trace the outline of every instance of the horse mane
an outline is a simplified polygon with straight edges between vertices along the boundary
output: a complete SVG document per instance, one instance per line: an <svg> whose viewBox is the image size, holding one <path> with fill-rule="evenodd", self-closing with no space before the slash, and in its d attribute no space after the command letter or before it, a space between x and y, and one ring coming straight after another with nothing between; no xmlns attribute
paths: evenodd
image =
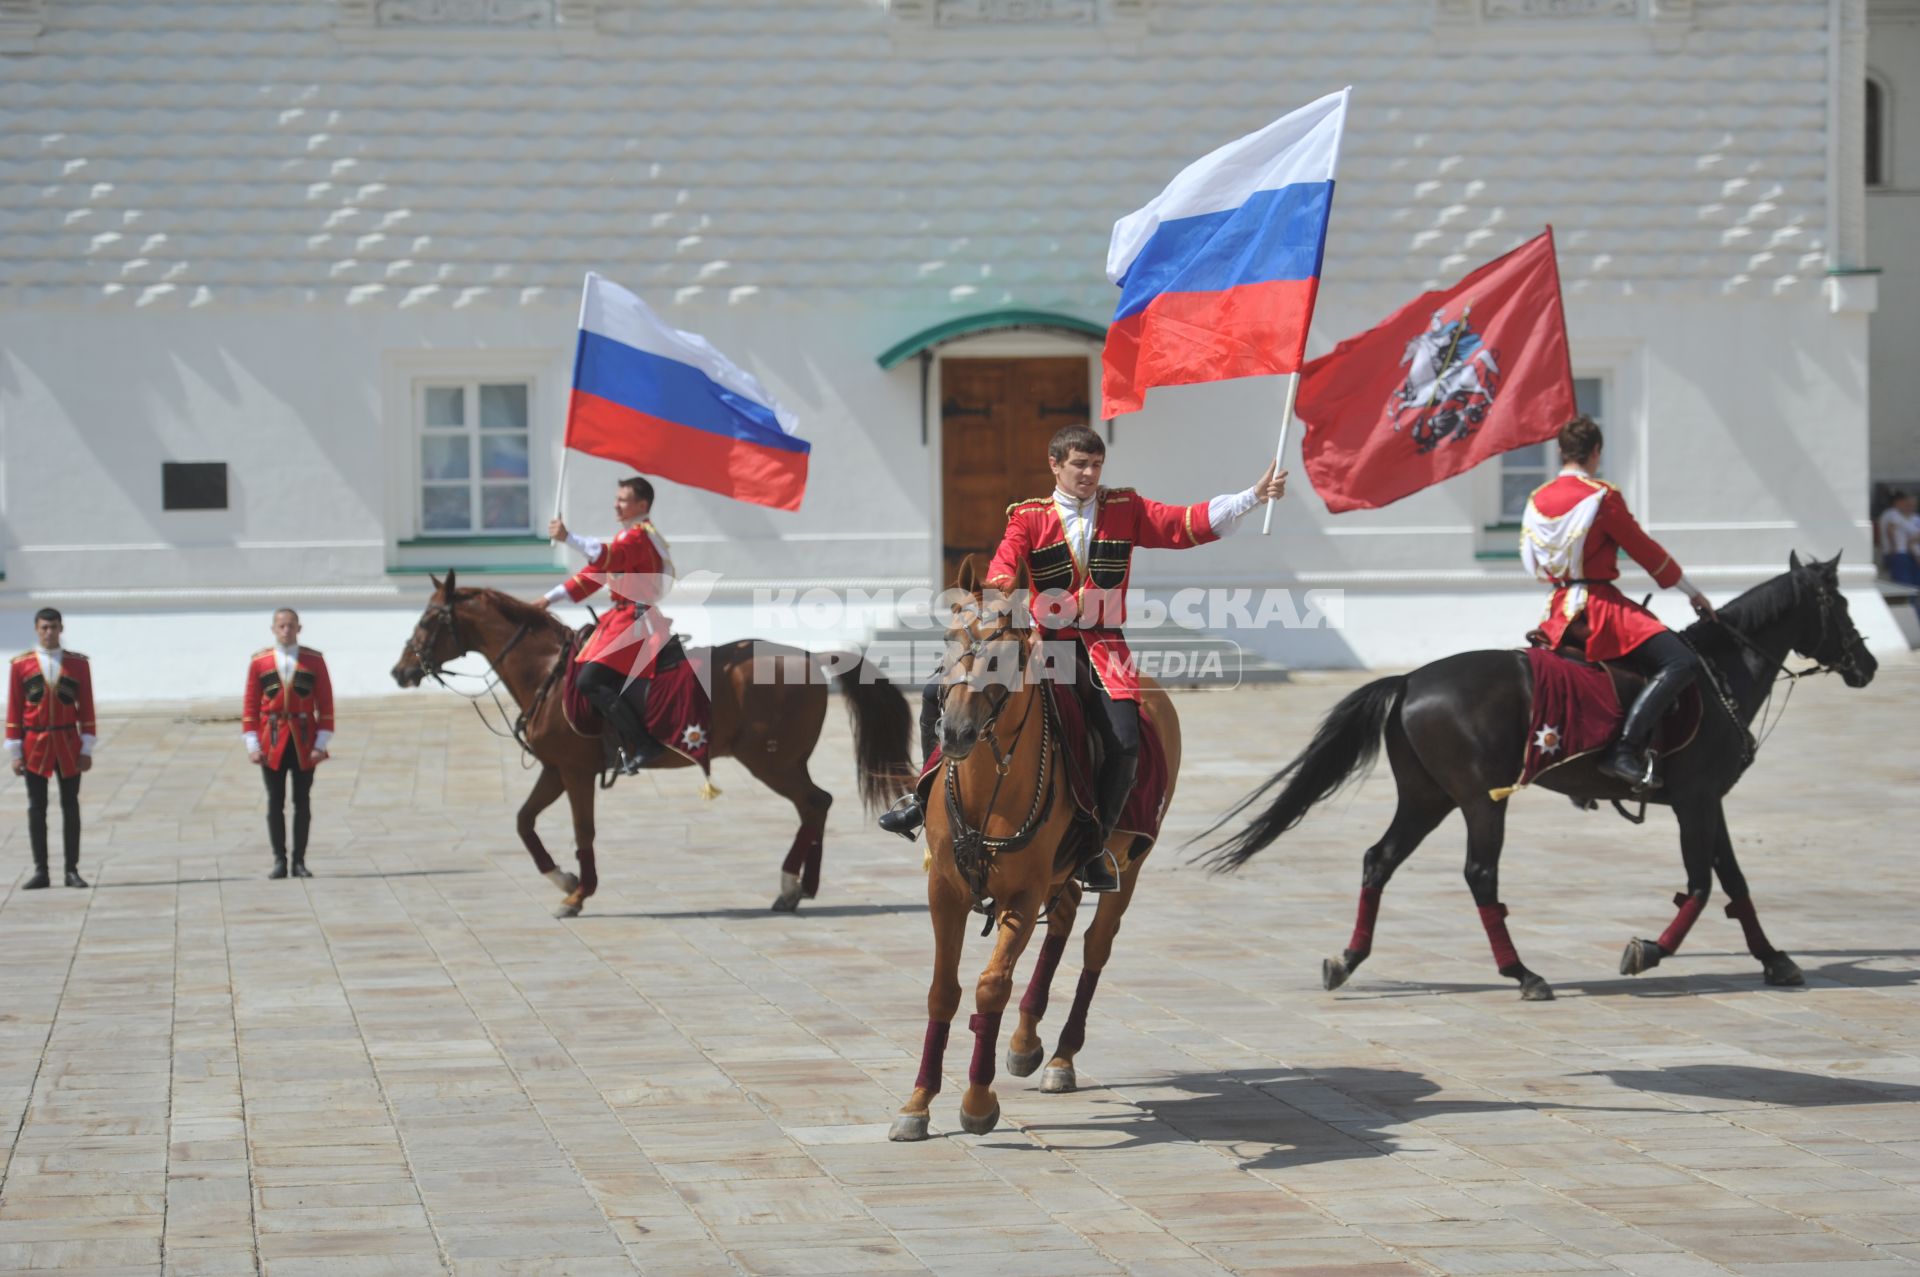
<svg viewBox="0 0 1920 1277"><path fill-rule="evenodd" d="M1751 588L1716 610L1729 625L1749 635L1789 616L1797 605L1800 597L1795 580L1796 574L1791 570ZM1703 656L1737 656L1743 649L1725 626L1698 619L1686 629L1685 636Z"/></svg>
<svg viewBox="0 0 1920 1277"><path fill-rule="evenodd" d="M544 628L563 639L571 633L570 628L549 610L534 605L502 591L490 588L483 588L460 592L468 597L485 600L510 621L534 629Z"/></svg>

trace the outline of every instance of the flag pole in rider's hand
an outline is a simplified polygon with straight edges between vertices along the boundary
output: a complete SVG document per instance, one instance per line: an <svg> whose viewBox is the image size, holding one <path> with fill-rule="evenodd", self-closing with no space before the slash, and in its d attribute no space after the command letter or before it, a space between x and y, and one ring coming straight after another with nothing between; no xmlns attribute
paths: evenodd
<svg viewBox="0 0 1920 1277"><path fill-rule="evenodd" d="M1300 376L1296 371L1288 377L1282 421L1275 453L1274 467L1276 473L1282 468L1284 448L1294 412ZM1261 535L1270 535L1275 501L1266 501Z"/></svg>
<svg viewBox="0 0 1920 1277"><path fill-rule="evenodd" d="M563 432L563 443L556 481L556 493L553 506L553 517L564 519L563 508L564 486L568 458L571 451L572 401L570 396L566 428ZM584 281L580 309L580 317L576 339L576 356L573 385L578 388L580 381L580 367L585 351L585 340L588 303L596 276L594 272L588 272Z"/></svg>

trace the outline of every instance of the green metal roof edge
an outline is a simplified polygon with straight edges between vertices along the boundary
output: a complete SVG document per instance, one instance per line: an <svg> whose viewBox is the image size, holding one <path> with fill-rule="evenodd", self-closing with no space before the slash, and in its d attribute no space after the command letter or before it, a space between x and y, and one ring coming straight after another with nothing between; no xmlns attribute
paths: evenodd
<svg viewBox="0 0 1920 1277"><path fill-rule="evenodd" d="M888 370L925 350L965 336L991 331L1014 329L1048 329L1104 341L1107 326L1072 315L1028 309L1003 309L948 320L925 329L892 346L878 357L877 361L882 370Z"/></svg>

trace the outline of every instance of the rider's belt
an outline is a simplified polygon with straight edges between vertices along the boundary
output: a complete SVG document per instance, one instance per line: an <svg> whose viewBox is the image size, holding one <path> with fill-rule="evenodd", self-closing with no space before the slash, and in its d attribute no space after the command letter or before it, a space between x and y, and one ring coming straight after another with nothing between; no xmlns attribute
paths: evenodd
<svg viewBox="0 0 1920 1277"><path fill-rule="evenodd" d="M77 724L48 725L46 726L28 725L23 728L24 732L28 734L61 731L78 731Z"/></svg>
<svg viewBox="0 0 1920 1277"><path fill-rule="evenodd" d="M1556 588L1569 588L1577 586L1594 586L1604 584L1613 584L1617 578L1574 578L1565 580L1554 581Z"/></svg>

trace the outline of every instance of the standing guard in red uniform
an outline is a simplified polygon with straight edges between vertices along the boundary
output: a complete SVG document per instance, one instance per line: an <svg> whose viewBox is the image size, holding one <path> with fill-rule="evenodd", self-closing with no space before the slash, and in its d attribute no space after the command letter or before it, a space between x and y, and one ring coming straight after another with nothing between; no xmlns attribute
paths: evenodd
<svg viewBox="0 0 1920 1277"><path fill-rule="evenodd" d="M29 800L29 837L35 870L22 889L41 889L49 887L47 814L50 778L57 778L63 822L64 884L72 889L89 886L78 872L81 826L79 795L81 774L91 769L96 730L89 660L83 654L61 649L63 621L58 609L41 608L34 617L38 648L17 655L11 662L8 711L5 739L14 774L25 777Z"/></svg>
<svg viewBox="0 0 1920 1277"><path fill-rule="evenodd" d="M674 571L667 543L649 519L654 490L646 479L635 476L618 481L614 511L622 529L609 543L570 532L561 518L550 520L549 537L566 543L586 556L587 565L537 602L543 608L568 600L579 603L606 586L614 599L612 607L600 617L591 636L574 659L583 665L577 676L577 686L621 739L620 771L631 776L666 749L645 729L644 706L655 658L671 639L671 626L656 605L670 587Z"/></svg>
<svg viewBox="0 0 1920 1277"><path fill-rule="evenodd" d="M1617 588L1619 551L1623 551L1650 574L1660 588L1680 587L1702 618L1715 617L1710 600L1686 579L1679 564L1637 524L1618 488L1596 477L1604 440L1599 426L1588 417L1579 415L1562 428L1557 438L1563 467L1558 477L1533 492L1523 517L1521 544L1522 563L1540 580L1556 587L1539 630L1549 648L1569 646L1594 663L1616 661L1644 673L1648 680L1627 713L1620 738L1598 765L1601 771L1642 791L1660 785L1650 743L1664 712L1701 671L1700 659L1691 647L1643 607L1628 600Z"/></svg>
<svg viewBox="0 0 1920 1277"><path fill-rule="evenodd" d="M274 614L271 628L277 642L251 657L243 698L243 739L251 762L261 766L269 800L267 820L273 865L268 878L313 877L305 863L310 826L310 791L316 767L328 758L334 730L333 698L327 666L320 651L298 645L301 621L293 608L280 608ZM293 783L293 844L289 863L285 824L285 800L289 775Z"/></svg>
<svg viewBox="0 0 1920 1277"><path fill-rule="evenodd" d="M1033 582L1036 638L1072 642L1075 682L1087 704L1089 725L1100 735L1105 750L1095 788L1101 826L1098 852L1082 866L1082 885L1094 892L1118 890L1117 867L1104 845L1121 816L1134 779L1140 748L1138 672L1120 628L1125 619L1125 597L1133 549L1188 549L1233 532L1240 518L1260 503L1284 496L1286 475L1271 464L1253 488L1188 505L1167 505L1141 497L1131 489L1099 486L1106 445L1090 427L1074 426L1060 430L1049 443L1050 466L1058 484L1053 495L1010 505L1006 531L985 577L987 587L1011 591L1023 561ZM879 819L882 828L912 839L925 818L917 799L911 795ZM942 682L937 680L925 689L920 719L923 757L931 754L940 713Z"/></svg>

